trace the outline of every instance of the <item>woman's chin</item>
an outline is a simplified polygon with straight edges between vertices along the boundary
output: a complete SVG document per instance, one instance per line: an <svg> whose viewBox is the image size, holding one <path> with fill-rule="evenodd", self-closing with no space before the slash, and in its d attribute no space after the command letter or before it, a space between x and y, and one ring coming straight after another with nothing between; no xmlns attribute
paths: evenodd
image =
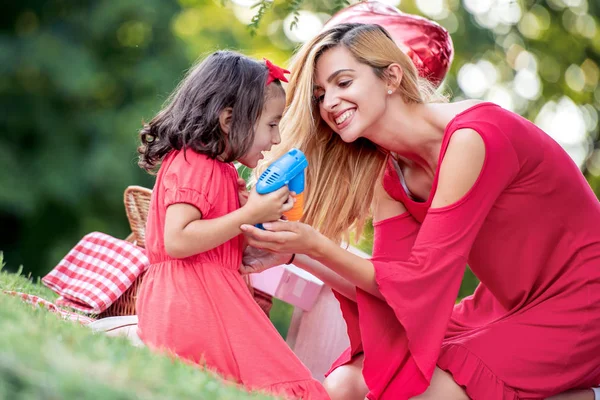
<svg viewBox="0 0 600 400"><path fill-rule="evenodd" d="M338 133L338 134L342 140L346 143L351 143L358 139L361 135L358 133L354 131L350 130L343 130L343 131Z"/></svg>
<svg viewBox="0 0 600 400"><path fill-rule="evenodd" d="M328 122L329 127L346 143L351 143L358 139L358 138L362 136L360 129L357 129L356 121L351 121L351 125L344 126L341 130L336 124L335 126Z"/></svg>

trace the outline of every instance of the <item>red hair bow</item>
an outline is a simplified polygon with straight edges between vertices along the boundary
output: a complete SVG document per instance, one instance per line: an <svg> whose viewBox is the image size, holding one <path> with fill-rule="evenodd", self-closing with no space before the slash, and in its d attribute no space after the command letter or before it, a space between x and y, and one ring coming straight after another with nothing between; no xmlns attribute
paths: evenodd
<svg viewBox="0 0 600 400"><path fill-rule="evenodd" d="M274 64L270 61L264 58L265 63L268 70L268 75L266 85L269 85L272 81L277 80L288 83L288 81L284 74L288 74L291 72L278 66Z"/></svg>

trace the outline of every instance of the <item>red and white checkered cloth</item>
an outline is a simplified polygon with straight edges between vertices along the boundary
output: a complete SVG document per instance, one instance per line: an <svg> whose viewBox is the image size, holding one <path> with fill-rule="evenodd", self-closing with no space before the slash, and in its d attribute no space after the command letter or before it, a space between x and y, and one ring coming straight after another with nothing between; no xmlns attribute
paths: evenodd
<svg viewBox="0 0 600 400"><path fill-rule="evenodd" d="M63 258L55 268L42 279L43 283L61 296L55 303L63 306L67 306L86 313L98 314L104 311L114 303L132 284L135 280L148 266L149 262L143 249L129 242L121 240L100 232L93 232L83 237L81 241Z"/></svg>
<svg viewBox="0 0 600 400"><path fill-rule="evenodd" d="M89 317L64 310L52 303L46 300L34 295L13 291L8 291L4 290L3 293L21 298L23 301L36 307L41 307L46 309L49 311L58 315L64 319L78 322L83 325L86 325L90 323L95 321L94 319Z"/></svg>

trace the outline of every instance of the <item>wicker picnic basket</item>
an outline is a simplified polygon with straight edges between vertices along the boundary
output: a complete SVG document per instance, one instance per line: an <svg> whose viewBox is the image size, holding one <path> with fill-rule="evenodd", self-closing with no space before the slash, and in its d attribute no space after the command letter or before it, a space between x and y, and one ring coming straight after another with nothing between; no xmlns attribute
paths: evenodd
<svg viewBox="0 0 600 400"><path fill-rule="evenodd" d="M152 192L150 189L138 186L128 186L124 193L124 202L126 213L132 233L125 239L141 247L145 247L145 231L146 223ZM141 285L145 272L142 272L129 288L106 310L98 316L101 318L115 316L136 315L136 306L137 293Z"/></svg>
<svg viewBox="0 0 600 400"><path fill-rule="evenodd" d="M147 218L152 194L152 190L139 186L128 186L124 193L124 202L126 213L132 233L125 239L141 247L145 248L145 231ZM143 272L133 283L109 308L99 315L99 318L118 316L135 315L137 294L142 282L145 272ZM264 312L269 316L272 305L272 297L265 293L252 287L250 281L249 276L245 275L243 278L255 300Z"/></svg>

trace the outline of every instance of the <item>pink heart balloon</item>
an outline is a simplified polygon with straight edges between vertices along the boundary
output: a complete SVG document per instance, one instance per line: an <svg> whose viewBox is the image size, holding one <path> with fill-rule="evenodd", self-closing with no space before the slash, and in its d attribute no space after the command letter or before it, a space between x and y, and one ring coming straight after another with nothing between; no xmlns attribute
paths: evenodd
<svg viewBox="0 0 600 400"><path fill-rule="evenodd" d="M378 24L386 29L399 47L403 51L411 58L418 70L420 75L438 86L444 78L450 67L454 53L453 44L449 34L441 25L422 17L404 13L394 7L375 1L364 1L341 10L332 17L326 24L323 29L324 30L342 23L359 23Z"/></svg>

